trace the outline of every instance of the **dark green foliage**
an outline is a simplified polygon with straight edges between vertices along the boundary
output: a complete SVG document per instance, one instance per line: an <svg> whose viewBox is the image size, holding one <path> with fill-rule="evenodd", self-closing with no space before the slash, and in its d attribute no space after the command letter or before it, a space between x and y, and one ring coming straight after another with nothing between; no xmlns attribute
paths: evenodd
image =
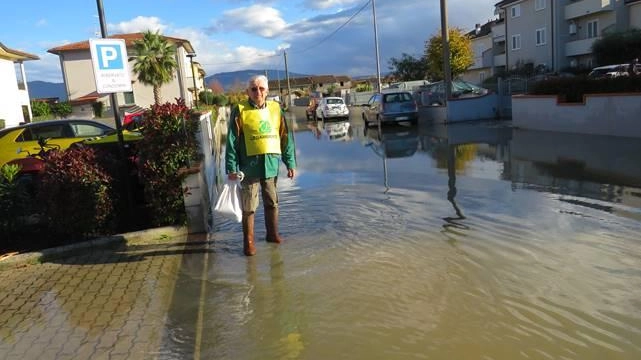
<svg viewBox="0 0 641 360"><path fill-rule="evenodd" d="M37 199L44 220L48 227L56 234L63 234L72 239L81 239L98 234L102 231L108 230L110 217L113 209L109 189L111 179L103 169L98 167L94 149L90 148L73 147L63 151L54 151L50 152L46 161L45 170L38 183Z"/></svg>
<svg viewBox="0 0 641 360"><path fill-rule="evenodd" d="M70 103L68 102L58 102L60 103L55 103L51 105L51 113L55 115L56 117L60 118L64 118L66 117L72 113L72 108Z"/></svg>
<svg viewBox="0 0 641 360"><path fill-rule="evenodd" d="M20 165L4 165L0 170L0 233L4 234L3 238L8 238L10 234L14 233L22 223L21 218L28 214L28 194L23 183L19 182L17 175L20 169ZM0 248L6 247L6 244L0 244Z"/></svg>
<svg viewBox="0 0 641 360"><path fill-rule="evenodd" d="M592 46L592 51L597 64L600 66L623 63L628 63L637 58L641 59L641 29L632 29L627 31L611 33L606 35L602 38L594 42Z"/></svg>
<svg viewBox="0 0 641 360"><path fill-rule="evenodd" d="M102 117L104 108L104 104L102 101L98 101L91 104L94 112L94 115L97 117Z"/></svg>
<svg viewBox="0 0 641 360"><path fill-rule="evenodd" d="M214 93L210 91L203 91L199 93L198 98L200 103L203 104L212 105L213 103Z"/></svg>
<svg viewBox="0 0 641 360"><path fill-rule="evenodd" d="M199 93L199 100L201 104L212 105L225 106L228 102L228 101L227 97L223 94L214 94L213 92L209 91L203 91Z"/></svg>
<svg viewBox="0 0 641 360"><path fill-rule="evenodd" d="M138 145L141 160L140 169L152 223L157 226L176 225L183 225L186 221L186 215L183 200L183 193L182 182L186 176L180 170L190 166L197 160L198 146L196 135L199 125L198 121L192 117L190 109L185 106L185 101L179 98L175 104L167 103L160 105L154 105L145 114L144 125L141 130L144 137Z"/></svg>
<svg viewBox="0 0 641 360"><path fill-rule="evenodd" d="M397 81L407 81L427 79L428 71L428 65L427 61L424 57L416 58L414 56L404 53L403 52L400 59L392 58L388 61L388 69L391 70L393 75Z"/></svg>
<svg viewBox="0 0 641 360"><path fill-rule="evenodd" d="M606 79L593 79L582 76L569 78L556 78L535 83L530 90L530 94L539 95L560 95L560 101L567 102L583 102L583 94L621 93L641 92L641 76L624 76Z"/></svg>
<svg viewBox="0 0 641 360"><path fill-rule="evenodd" d="M40 101L32 101L31 104L32 112L34 117L38 117L47 116L51 114L51 109L49 103Z"/></svg>

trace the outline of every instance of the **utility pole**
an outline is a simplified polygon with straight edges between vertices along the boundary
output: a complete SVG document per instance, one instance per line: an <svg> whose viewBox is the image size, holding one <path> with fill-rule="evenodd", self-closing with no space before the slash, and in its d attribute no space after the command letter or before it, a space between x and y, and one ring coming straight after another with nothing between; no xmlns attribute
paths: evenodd
<svg viewBox="0 0 641 360"><path fill-rule="evenodd" d="M380 93L382 92L382 85L380 71L380 61L379 50L378 37L376 17L375 0L371 0L372 6L373 17L374 35L375 48L376 62L377 87L376 91ZM382 125L380 119L377 119L378 125L379 137L382 142L382 131L381 127Z"/></svg>
<svg viewBox="0 0 641 360"><path fill-rule="evenodd" d="M440 0L441 14L442 39L443 53L444 91L445 89L444 95L445 99L443 105L447 107L449 100L451 96L451 77L450 60L449 33L448 28L447 7L446 0ZM447 123L447 116L445 120Z"/></svg>
<svg viewBox="0 0 641 360"><path fill-rule="evenodd" d="M292 106L293 105L292 101L291 92L289 75L288 71L287 58L286 52L284 49L284 60L286 77L287 85L287 92L288 102L287 106L288 108Z"/></svg>
<svg viewBox="0 0 641 360"><path fill-rule="evenodd" d="M116 93L111 92L110 95L110 100L116 128L118 143L118 147L121 163L120 170L126 190L127 202L125 221L127 222L131 221L131 209L133 205L133 199L131 191L131 184L128 173L129 173L128 169L127 158L125 153L124 142L122 131L122 126L118 106ZM102 0L96 0L102 39L107 38L107 29Z"/></svg>
<svg viewBox="0 0 641 360"><path fill-rule="evenodd" d="M198 110L198 90L196 82L196 71L194 70L194 66L193 59L196 55L195 53L191 52L186 54L186 56L190 58L190 62L192 75L193 85L194 96L192 100L192 109L194 106L195 102L195 106Z"/></svg>
<svg viewBox="0 0 641 360"><path fill-rule="evenodd" d="M375 0L371 0L372 6L373 18L374 34L375 48L376 60L376 64L377 86L377 91L380 92L382 91L382 85L380 71L380 65L379 46L378 39L377 22L376 17Z"/></svg>

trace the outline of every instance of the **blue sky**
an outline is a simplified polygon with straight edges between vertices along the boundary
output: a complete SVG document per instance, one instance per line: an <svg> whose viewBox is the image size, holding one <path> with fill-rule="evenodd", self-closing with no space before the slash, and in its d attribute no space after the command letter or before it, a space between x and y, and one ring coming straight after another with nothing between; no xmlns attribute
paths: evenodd
<svg viewBox="0 0 641 360"><path fill-rule="evenodd" d="M290 72L320 75L327 74L355 76L376 74L376 67L372 5L365 0L112 0L102 0L108 34L158 30L163 34L190 40L197 53L195 60L202 64L208 76L221 72L251 69L284 69L283 49L287 51L288 68ZM10 11L0 11L0 40L5 46L39 56L40 60L25 62L27 80L63 82L58 56L46 52L50 48L99 36L100 28L96 0L66 0L62 2L32 0L12 2ZM440 31L440 0L375 0L381 72L387 71L388 60L406 53L417 56L422 54L425 40ZM494 5L498 0L447 0L449 26L472 30L476 23L483 23L494 17Z"/></svg>

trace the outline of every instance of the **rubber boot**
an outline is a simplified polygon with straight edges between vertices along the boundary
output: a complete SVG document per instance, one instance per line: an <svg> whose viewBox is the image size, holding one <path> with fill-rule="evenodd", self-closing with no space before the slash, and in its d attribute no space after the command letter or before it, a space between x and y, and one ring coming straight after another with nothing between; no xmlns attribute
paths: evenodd
<svg viewBox="0 0 641 360"><path fill-rule="evenodd" d="M254 213L243 213L242 219L243 237L243 249L244 255L248 256L252 256L256 254L256 251L254 241Z"/></svg>
<svg viewBox="0 0 641 360"><path fill-rule="evenodd" d="M266 240L267 242L278 243L284 242L278 233L278 208L265 208L265 224L267 233Z"/></svg>

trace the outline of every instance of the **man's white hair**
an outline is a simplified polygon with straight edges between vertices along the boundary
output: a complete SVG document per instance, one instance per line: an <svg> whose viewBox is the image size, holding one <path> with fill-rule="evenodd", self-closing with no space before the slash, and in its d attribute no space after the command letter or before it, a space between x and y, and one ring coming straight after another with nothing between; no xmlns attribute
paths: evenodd
<svg viewBox="0 0 641 360"><path fill-rule="evenodd" d="M265 87L268 91L268 78L264 75L254 75L249 79L247 84L248 88L251 88L254 84L256 81L261 82L265 84Z"/></svg>

